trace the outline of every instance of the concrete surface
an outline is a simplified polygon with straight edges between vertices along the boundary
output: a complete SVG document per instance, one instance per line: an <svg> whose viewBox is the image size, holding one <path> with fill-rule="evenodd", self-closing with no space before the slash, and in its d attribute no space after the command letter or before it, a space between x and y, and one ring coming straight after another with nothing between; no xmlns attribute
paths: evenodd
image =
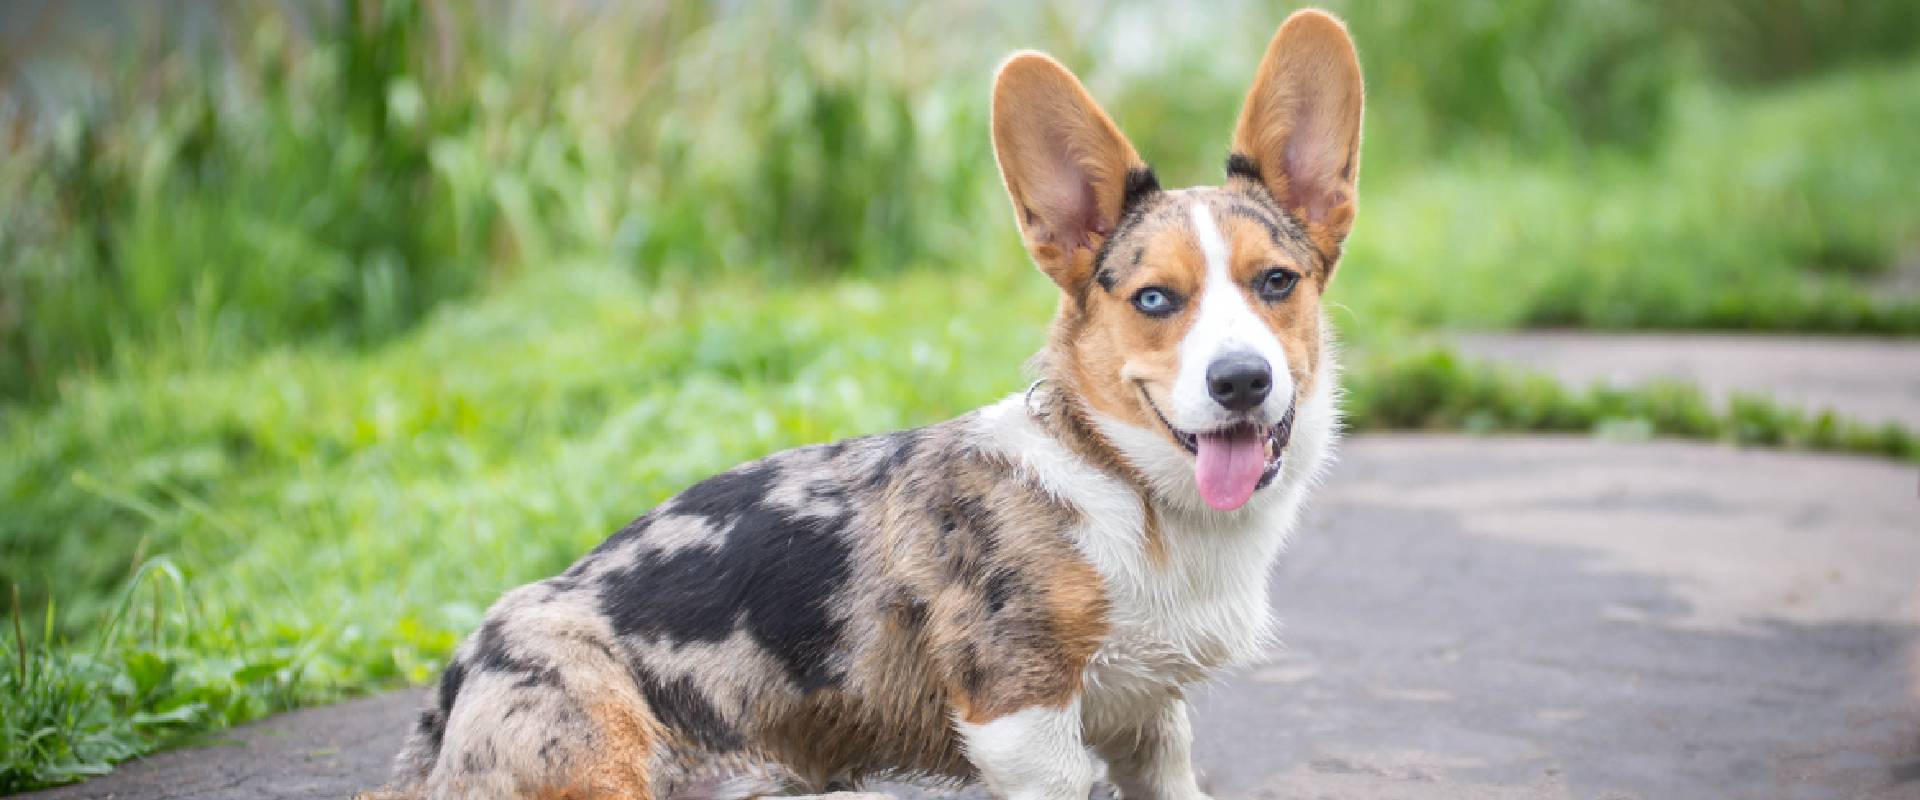
<svg viewBox="0 0 1920 800"><path fill-rule="evenodd" d="M1735 393L1761 394L1790 407L1816 413L1830 409L1848 418L1871 423L1897 422L1912 430L1920 430L1920 339L1891 339L1724 334L1634 334L1535 331L1531 332L1464 334L1453 338L1463 355L1546 372L1577 388L1599 383L1625 387L1660 380L1676 380L1695 385L1717 403Z"/></svg>
<svg viewBox="0 0 1920 800"><path fill-rule="evenodd" d="M407 728L412 724L426 690L407 690L330 706L287 713L214 735L204 745L165 752L122 765L111 774L78 784L18 796L26 798L158 800L303 800L322 798L345 798L381 782Z"/></svg>
<svg viewBox="0 0 1920 800"><path fill-rule="evenodd" d="M1893 462L1660 442L1627 444L1571 439L1370 436L1353 439L1272 583L1285 641L1263 662L1196 693L1197 760L1213 794L1230 798L1920 798L1920 471ZM232 744L160 754L90 783L35 795L42 798L336 798L380 782L419 696L405 692L275 718L228 734Z"/></svg>

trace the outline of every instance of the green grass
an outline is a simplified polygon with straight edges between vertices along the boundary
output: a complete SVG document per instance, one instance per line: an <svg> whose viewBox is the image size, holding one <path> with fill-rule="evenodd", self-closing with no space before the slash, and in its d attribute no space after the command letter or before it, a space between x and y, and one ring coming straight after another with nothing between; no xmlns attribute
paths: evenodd
<svg viewBox="0 0 1920 800"><path fill-rule="evenodd" d="M54 605L49 605L37 636L29 638L16 600L0 688L9 705L0 716L0 792L61 783L106 773L111 764L149 751L200 730L219 727L330 696L311 685L302 687L297 666L299 647L276 649L224 635L222 629L199 626L194 597L179 569L164 556L147 559L131 579L104 626L87 641L69 646L56 636Z"/></svg>
<svg viewBox="0 0 1920 800"><path fill-rule="evenodd" d="M1163 30L1147 5L1085 19L1063 12L774 13L729 19L691 3L582 19L536 15L505 36L473 14L400 2L342 7L376 16L301 39L290 20L260 10L231 21L237 49L211 73L178 58L120 63L95 104L50 113L0 161L0 369L0 585L21 587L0 640L0 792L70 780L194 734L360 690L425 680L500 590L559 569L634 515L701 477L783 447L940 420L1025 386L1019 364L1039 346L1054 292L1020 253L985 137L986 41L1051 49L1079 68L1169 185L1216 181L1229 125L1264 37L1278 10L1227 3L1213 26ZM1759 397L1715 407L1687 386L1581 390L1400 347L1437 329L1560 326L1920 334L1920 301L1879 292L1877 280L1920 246L1920 164L1908 132L1920 129L1920 75L1907 6L1845 0L1846 13L1793 0L1756 13L1742 3L1469 2L1429 6L1349 1L1370 79L1363 213L1330 298L1349 347L1348 402L1353 426L1679 437L1920 459L1912 432L1787 411ZM1144 56L1121 45L1143 24L1165 45Z"/></svg>
<svg viewBox="0 0 1920 800"><path fill-rule="evenodd" d="M1897 424L1869 425L1826 411L1813 414L1782 407L1764 397L1739 393L1719 407L1705 399L1696 387L1667 381L1629 388L1598 386L1573 390L1545 376L1464 361L1442 347L1405 354L1365 354L1351 369L1345 385L1349 393L1348 412L1359 429L1426 429L1476 432L1567 432L1633 439L1660 436L1726 442L1741 445L1783 447L1874 455L1920 462L1920 439Z"/></svg>

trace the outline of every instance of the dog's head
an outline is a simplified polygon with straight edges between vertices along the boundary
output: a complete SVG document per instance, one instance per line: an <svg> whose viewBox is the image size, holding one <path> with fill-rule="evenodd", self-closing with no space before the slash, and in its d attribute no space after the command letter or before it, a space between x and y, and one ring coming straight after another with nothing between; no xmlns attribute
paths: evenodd
<svg viewBox="0 0 1920 800"><path fill-rule="evenodd" d="M1329 378L1321 301L1354 218L1363 92L1357 56L1341 22L1311 9L1293 14L1274 34L1237 121L1223 186L1165 191L1123 135L1066 67L1042 53L1018 53L1001 67L993 93L992 130L998 161L1028 252L1064 293L1048 354L1051 371L1109 424L1123 426L1121 451L1150 472L1175 464L1209 507L1239 509L1278 472L1299 413L1334 413L1302 407Z"/></svg>

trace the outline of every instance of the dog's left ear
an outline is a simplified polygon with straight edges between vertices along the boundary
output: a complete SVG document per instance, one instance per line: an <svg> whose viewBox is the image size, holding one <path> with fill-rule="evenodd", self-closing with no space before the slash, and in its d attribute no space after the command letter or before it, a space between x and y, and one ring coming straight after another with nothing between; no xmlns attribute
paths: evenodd
<svg viewBox="0 0 1920 800"><path fill-rule="evenodd" d="M1112 234L1129 202L1159 189L1156 180L1130 144L1075 77L1062 64L1039 52L1022 52L1011 57L1000 69L993 89L991 129L997 159L1025 244L1036 263L1068 296L1078 296L1090 279L1095 250Z"/></svg>
<svg viewBox="0 0 1920 800"><path fill-rule="evenodd" d="M1325 12L1309 9L1294 13L1282 25L1270 43L1244 105L1235 132L1228 173L1261 181L1271 195L1305 224L1314 243L1331 264L1336 259L1353 222L1356 211L1363 96L1361 71L1355 48L1342 22Z"/></svg>

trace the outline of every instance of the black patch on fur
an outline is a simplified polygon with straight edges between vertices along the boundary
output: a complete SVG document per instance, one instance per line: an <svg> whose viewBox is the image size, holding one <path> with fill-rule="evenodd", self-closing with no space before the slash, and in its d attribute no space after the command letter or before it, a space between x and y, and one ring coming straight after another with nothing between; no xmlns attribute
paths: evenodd
<svg viewBox="0 0 1920 800"><path fill-rule="evenodd" d="M1286 238L1281 225L1270 212L1248 202L1236 201L1229 204L1226 210L1229 215L1254 221L1263 227L1271 240L1276 246L1284 247Z"/></svg>
<svg viewBox="0 0 1920 800"><path fill-rule="evenodd" d="M977 697L985 693L988 683L988 675L981 665L976 648L972 643L967 643L959 654L957 668L961 684L969 696Z"/></svg>
<svg viewBox="0 0 1920 800"><path fill-rule="evenodd" d="M955 493L937 507L942 534L937 543L937 553L946 566L948 575L961 585L978 585L988 614L997 615L1012 604L1023 589L1023 583L1013 566L1001 564L995 556L999 549L1000 522L979 497Z"/></svg>
<svg viewBox="0 0 1920 800"><path fill-rule="evenodd" d="M742 515L759 506L763 492L774 484L782 471L773 459L763 459L714 476L692 486L670 500L669 513L705 517L719 529L727 529Z"/></svg>
<svg viewBox="0 0 1920 800"><path fill-rule="evenodd" d="M958 583L970 584L988 570L997 542L997 524L979 497L954 495L948 497L936 507L942 534L935 542L937 554L946 567L947 574Z"/></svg>
<svg viewBox="0 0 1920 800"><path fill-rule="evenodd" d="M909 590L902 588L897 590L895 596L890 605L898 623L904 630L917 633L925 628L930 616L930 610L926 601L913 595Z"/></svg>
<svg viewBox="0 0 1920 800"><path fill-rule="evenodd" d="M664 682L650 670L639 664L631 664L630 669L649 707L661 723L707 750L718 752L738 751L744 743L740 734L729 725L688 676Z"/></svg>
<svg viewBox="0 0 1920 800"><path fill-rule="evenodd" d="M1106 236L1096 254L1093 266L1094 279L1103 290L1111 292L1117 281L1116 277L1106 265L1114 243L1123 238L1125 233L1138 224L1152 200L1163 192L1151 167L1140 167L1129 170L1126 180L1120 218L1113 231Z"/></svg>
<svg viewBox="0 0 1920 800"><path fill-rule="evenodd" d="M1121 215L1123 219L1138 207L1147 198L1160 192L1161 188L1156 176L1150 165L1130 169L1125 180Z"/></svg>
<svg viewBox="0 0 1920 800"><path fill-rule="evenodd" d="M1230 178L1238 177L1245 178L1264 185L1264 175L1259 165L1252 157L1239 153L1231 153L1227 159L1225 166L1226 175Z"/></svg>
<svg viewBox="0 0 1920 800"><path fill-rule="evenodd" d="M986 578L984 590L990 614L998 614L1012 601L1017 589L1017 580L1011 569L1002 567L990 571Z"/></svg>
<svg viewBox="0 0 1920 800"><path fill-rule="evenodd" d="M686 547L667 554L648 554L626 569L609 572L599 581L599 604L618 635L687 642L719 642L741 628L782 663L791 679L805 692L837 684L842 677L830 663L843 639L842 624L833 618L834 592L846 585L851 571L849 547L840 534L852 524L852 513L843 506L826 516L797 515L765 503L765 492L780 479L781 469L772 461L761 461L727 472L689 488L671 503L670 514L702 516L717 529L728 531L716 547Z"/></svg>
<svg viewBox="0 0 1920 800"><path fill-rule="evenodd" d="M442 713L442 722L450 715L464 682L467 669L464 663L456 659L450 662L442 674L438 692L439 708Z"/></svg>
<svg viewBox="0 0 1920 800"><path fill-rule="evenodd" d="M508 652L508 640L499 619L486 621L476 636L472 662L474 667L482 671L514 673L524 676L514 685L522 689L540 685L557 685L559 681L558 670L550 664L523 659Z"/></svg>
<svg viewBox="0 0 1920 800"><path fill-rule="evenodd" d="M443 744L445 730L445 715L443 711L437 708L431 708L420 711L416 728L419 735L425 738L428 743L430 754L437 756L441 749Z"/></svg>
<svg viewBox="0 0 1920 800"><path fill-rule="evenodd" d="M1100 269L1096 272L1095 279L1104 291L1111 293L1117 281L1117 277L1111 269L1105 267L1104 262ZM1144 247L1134 247L1129 260L1130 269L1138 269L1144 259Z"/></svg>

